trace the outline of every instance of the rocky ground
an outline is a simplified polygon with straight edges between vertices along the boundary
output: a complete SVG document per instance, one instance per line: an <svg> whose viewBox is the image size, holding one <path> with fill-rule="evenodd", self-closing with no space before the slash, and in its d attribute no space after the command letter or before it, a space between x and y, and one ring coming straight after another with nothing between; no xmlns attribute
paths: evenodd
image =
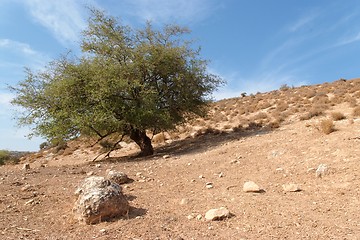
<svg viewBox="0 0 360 240"><path fill-rule="evenodd" d="M94 154L85 150L78 150L69 156L42 156L30 162L30 170L22 169L24 162L17 165L0 166L0 239L182 239L360 239L359 205L360 201L360 167L359 163L360 147L360 119L350 117L352 110L346 105L333 106L331 110L341 111L346 118L335 122L335 131L325 135L318 126L324 117L317 117L301 121L291 119L276 128L261 128L202 135L177 140L157 147L155 155L147 158L136 158L131 156L138 151L134 148L124 148L113 154L113 158L93 162ZM74 192L79 184L89 176L105 176L108 168L126 173L133 180L121 186L131 206L128 216L92 225L79 224L74 218L72 209L76 200ZM230 217L217 221L207 221L204 216L208 210L223 207L230 211ZM244 184L249 181L254 182L259 188L257 192L244 192ZM326 167L323 172L316 171L321 164Z"/></svg>

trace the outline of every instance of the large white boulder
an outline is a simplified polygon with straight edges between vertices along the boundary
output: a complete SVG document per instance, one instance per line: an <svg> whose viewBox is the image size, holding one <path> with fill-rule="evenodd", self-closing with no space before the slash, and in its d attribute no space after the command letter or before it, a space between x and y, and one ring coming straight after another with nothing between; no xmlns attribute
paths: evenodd
<svg viewBox="0 0 360 240"><path fill-rule="evenodd" d="M88 224L92 224L100 222L111 218L116 217L127 215L129 210L129 206L128 202L126 198L123 194L120 185L116 183L101 177L91 176L93 177L86 178L80 187L76 190L75 194L79 197L78 198L73 209L74 215L75 213L75 218L81 222Z"/></svg>

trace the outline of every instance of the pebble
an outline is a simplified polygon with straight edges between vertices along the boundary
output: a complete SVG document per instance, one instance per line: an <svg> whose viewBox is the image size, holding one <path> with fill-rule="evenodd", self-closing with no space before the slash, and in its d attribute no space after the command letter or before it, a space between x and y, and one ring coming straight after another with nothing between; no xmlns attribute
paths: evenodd
<svg viewBox="0 0 360 240"><path fill-rule="evenodd" d="M327 174L328 170L328 166L325 164L320 164L317 169L316 172L316 177L322 177Z"/></svg>
<svg viewBox="0 0 360 240"><path fill-rule="evenodd" d="M206 183L206 188L210 189L213 188L213 183L209 182Z"/></svg>
<svg viewBox="0 0 360 240"><path fill-rule="evenodd" d="M181 198L180 205L185 205L189 203L189 200L187 198L183 198L182 200Z"/></svg>
<svg viewBox="0 0 360 240"><path fill-rule="evenodd" d="M291 183L290 184L286 184L282 185L284 192L297 192L301 191L301 187L300 189L299 185Z"/></svg>
<svg viewBox="0 0 360 240"><path fill-rule="evenodd" d="M251 181L248 181L244 183L243 190L245 192L260 192L261 190L261 189L255 182Z"/></svg>
<svg viewBox="0 0 360 240"><path fill-rule="evenodd" d="M220 207L219 209L212 209L206 212L205 217L206 220L209 221L221 220L230 216L230 214L229 210L224 207Z"/></svg>
<svg viewBox="0 0 360 240"><path fill-rule="evenodd" d="M165 155L164 154L163 159L167 159L170 158L170 155Z"/></svg>

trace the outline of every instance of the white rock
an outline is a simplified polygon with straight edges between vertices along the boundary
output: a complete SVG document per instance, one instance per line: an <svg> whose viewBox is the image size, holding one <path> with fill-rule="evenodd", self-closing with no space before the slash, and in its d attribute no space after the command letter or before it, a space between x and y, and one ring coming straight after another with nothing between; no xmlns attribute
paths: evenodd
<svg viewBox="0 0 360 240"><path fill-rule="evenodd" d="M248 181L244 183L243 190L245 192L260 192L261 190L261 189L255 182L251 181Z"/></svg>
<svg viewBox="0 0 360 240"><path fill-rule="evenodd" d="M167 159L170 158L170 155L165 155L164 154L163 159Z"/></svg>
<svg viewBox="0 0 360 240"><path fill-rule="evenodd" d="M296 192L301 191L301 187L300 189L299 185L291 183L290 184L286 184L282 185L284 192Z"/></svg>
<svg viewBox="0 0 360 240"><path fill-rule="evenodd" d="M189 203L189 200L187 198L183 198L182 200L181 198L180 205L185 205Z"/></svg>
<svg viewBox="0 0 360 240"><path fill-rule="evenodd" d="M320 164L317 169L316 172L316 177L322 177L327 174L328 170L328 166L325 164Z"/></svg>
<svg viewBox="0 0 360 240"><path fill-rule="evenodd" d="M114 170L111 170L107 171L107 179L120 185L128 182L129 180L128 176L125 173L116 171Z"/></svg>
<svg viewBox="0 0 360 240"><path fill-rule="evenodd" d="M212 209L206 212L205 217L206 220L208 221L221 220L230 216L230 214L229 210L223 207L222 207L218 209Z"/></svg>
<svg viewBox="0 0 360 240"><path fill-rule="evenodd" d="M210 189L213 188L213 183L209 182L206 183L206 188Z"/></svg>
<svg viewBox="0 0 360 240"><path fill-rule="evenodd" d="M123 216L127 214L129 210L129 205L127 200L123 194L122 194L120 185L102 177L97 177L93 176L85 179L81 186L76 190L75 194L78 195L78 198L73 209L74 214L76 219L83 223L90 224L97 223L110 218L119 216Z"/></svg>

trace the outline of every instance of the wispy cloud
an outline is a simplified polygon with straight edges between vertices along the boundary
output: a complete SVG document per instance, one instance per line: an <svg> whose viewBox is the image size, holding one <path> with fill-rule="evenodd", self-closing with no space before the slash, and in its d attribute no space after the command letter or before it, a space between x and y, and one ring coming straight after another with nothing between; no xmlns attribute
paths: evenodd
<svg viewBox="0 0 360 240"><path fill-rule="evenodd" d="M50 31L61 44L67 45L72 44L78 40L80 31L85 27L85 23L82 15L81 14L81 9L84 6L79 4L79 1L67 0L56 1L42 0L24 0L25 3L34 19Z"/></svg>
<svg viewBox="0 0 360 240"><path fill-rule="evenodd" d="M24 66L26 66L37 69L42 68L45 63L49 61L49 57L42 53L33 49L29 44L9 39L0 39L0 55L3 56L0 60L0 69L4 67L4 71L0 72L0 77L2 77L5 73L9 73L14 70L19 72L19 69L23 69Z"/></svg>
<svg viewBox="0 0 360 240"><path fill-rule="evenodd" d="M146 20L150 20L156 23L166 23L175 21L178 22L184 22L186 23L199 21L204 19L214 12L220 6L220 1L215 0L211 1L205 0L180 1L176 0L124 0L121 4L126 10L126 14L137 18L142 21Z"/></svg>
<svg viewBox="0 0 360 240"><path fill-rule="evenodd" d="M319 13L311 12L313 13L311 13L307 15L303 16L297 20L293 24L288 27L288 30L291 32L295 32L308 25L313 21L315 20Z"/></svg>
<svg viewBox="0 0 360 240"><path fill-rule="evenodd" d="M3 48L12 49L16 51L18 51L26 55L37 55L37 52L31 48L32 47L28 44L12 40L8 39L0 39L0 48Z"/></svg>

